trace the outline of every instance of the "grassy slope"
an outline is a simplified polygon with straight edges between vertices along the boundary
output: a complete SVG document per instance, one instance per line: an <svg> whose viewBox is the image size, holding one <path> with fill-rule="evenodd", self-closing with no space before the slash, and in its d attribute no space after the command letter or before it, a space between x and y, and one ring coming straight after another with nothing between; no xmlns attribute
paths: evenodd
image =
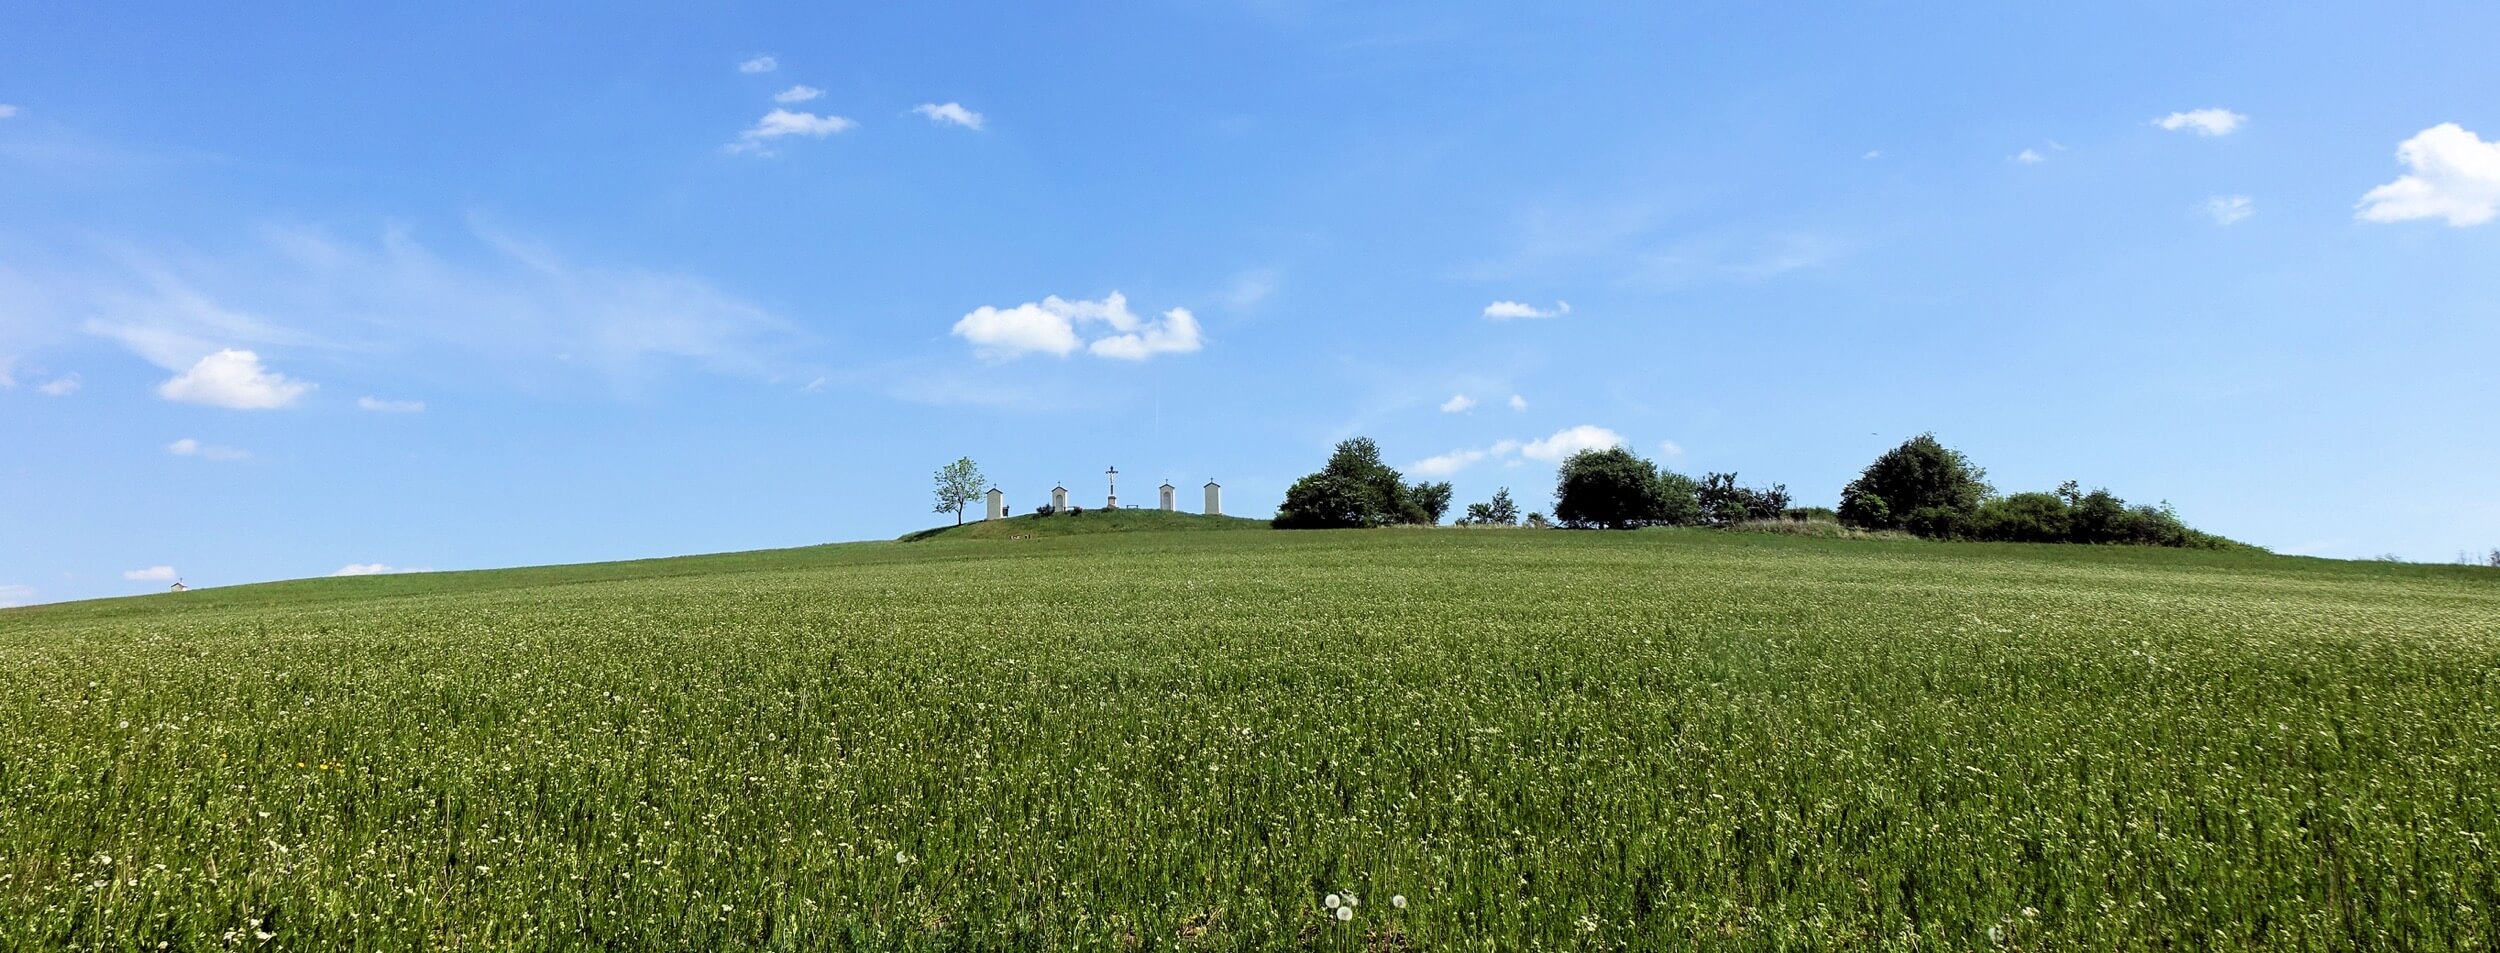
<svg viewBox="0 0 2500 953"><path fill-rule="evenodd" d="M1926 949L1970 947L1997 925L2027 947L2479 946L2493 941L2500 824L2500 572L2193 552L1662 533L1448 532L1103 534L1008 541L954 538L514 571L318 580L0 611L0 947L197 941L265 919L286 947L528 945L587 938L625 946L1034 946L1141 938L1253 947L1354 932L1415 943L1817 945L1922 935ZM1318 896L1350 889L1366 900L1352 927L1320 920Z"/></svg>

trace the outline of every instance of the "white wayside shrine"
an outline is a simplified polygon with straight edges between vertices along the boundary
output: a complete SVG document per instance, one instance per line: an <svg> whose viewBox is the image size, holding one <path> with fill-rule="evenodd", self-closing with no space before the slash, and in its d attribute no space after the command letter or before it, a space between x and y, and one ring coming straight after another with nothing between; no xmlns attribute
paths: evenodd
<svg viewBox="0 0 2500 953"><path fill-rule="evenodd" d="M1004 518L1006 514L1003 493L1000 489L993 487L986 492L987 514L986 520L998 520Z"/></svg>
<svg viewBox="0 0 2500 953"><path fill-rule="evenodd" d="M1159 487L1159 510L1166 512L1176 512L1176 488L1167 481Z"/></svg>
<svg viewBox="0 0 2500 953"><path fill-rule="evenodd" d="M1051 493L1051 506L1054 513L1067 511L1068 507L1068 490L1062 485L1055 486Z"/></svg>
<svg viewBox="0 0 2500 953"><path fill-rule="evenodd" d="M1204 515L1211 516L1221 515L1220 500L1220 485L1211 479L1204 487Z"/></svg>
<svg viewBox="0 0 2500 953"><path fill-rule="evenodd" d="M1118 472L1115 465L1107 469L1106 473L1109 486L1105 510L1117 510L1119 505L1116 490L1116 476Z"/></svg>

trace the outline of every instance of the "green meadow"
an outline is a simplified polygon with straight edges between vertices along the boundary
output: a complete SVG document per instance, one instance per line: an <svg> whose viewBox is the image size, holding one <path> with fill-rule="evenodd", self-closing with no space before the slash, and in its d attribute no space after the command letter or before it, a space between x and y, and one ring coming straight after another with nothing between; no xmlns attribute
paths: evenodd
<svg viewBox="0 0 2500 953"><path fill-rule="evenodd" d="M1698 531L1157 532L1160 513L1113 533L1064 531L1091 515L952 529L906 541L584 566L313 580L0 611L0 948L89 950L746 949L2136 949L2489 950L2500 931L2500 571L2158 549L1798 538Z"/></svg>

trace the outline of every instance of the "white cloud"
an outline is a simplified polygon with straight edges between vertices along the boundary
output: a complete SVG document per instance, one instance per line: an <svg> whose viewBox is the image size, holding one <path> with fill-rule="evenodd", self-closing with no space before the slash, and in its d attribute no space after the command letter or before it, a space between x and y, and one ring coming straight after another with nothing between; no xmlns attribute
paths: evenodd
<svg viewBox="0 0 2500 953"><path fill-rule="evenodd" d="M177 440L167 445L166 450L169 454L180 456L196 456L204 459L223 461L246 459L250 453L236 448L204 444L193 438L185 437Z"/></svg>
<svg viewBox="0 0 2500 953"><path fill-rule="evenodd" d="M2045 156L2033 149L2027 148L2011 157L2013 161L2025 164L2037 164L2046 161Z"/></svg>
<svg viewBox="0 0 2500 953"><path fill-rule="evenodd" d="M22 585L9 584L0 586L0 609L21 607L30 604L37 594L37 590L32 587Z"/></svg>
<svg viewBox="0 0 2500 953"><path fill-rule="evenodd" d="M2249 196L2241 195L2213 196L2200 205L2199 209L2209 216L2219 225L2230 225L2246 219L2254 214L2253 201Z"/></svg>
<svg viewBox="0 0 2500 953"><path fill-rule="evenodd" d="M1569 314L1572 310L1567 301L1558 301L1553 309L1541 309L1522 302L1507 300L1499 300L1487 305L1483 310L1482 317L1491 320L1532 319L1547 319Z"/></svg>
<svg viewBox="0 0 2500 953"><path fill-rule="evenodd" d="M738 67L739 72L745 74L759 74L772 72L777 70L779 64L774 56L768 54L756 56L740 63Z"/></svg>
<svg viewBox="0 0 2500 953"><path fill-rule="evenodd" d="M335 577L431 572L431 569L416 567L394 567L379 563L371 563L359 564L351 563L328 575Z"/></svg>
<svg viewBox="0 0 2500 953"><path fill-rule="evenodd" d="M177 575L173 567L160 565L142 569L124 571L122 575L127 580L156 582L177 580Z"/></svg>
<svg viewBox="0 0 2500 953"><path fill-rule="evenodd" d="M2380 223L2443 217L2453 228L2483 224L2500 215L2500 142L2483 142L2476 134L2453 123L2443 123L2420 132L2399 145L2396 155L2411 173L2366 192L2355 215L2361 219Z"/></svg>
<svg viewBox="0 0 2500 953"><path fill-rule="evenodd" d="M802 84L793 86L781 92L774 95L773 100L778 103L787 104L793 104L813 100L823 96L824 90Z"/></svg>
<svg viewBox="0 0 2500 953"><path fill-rule="evenodd" d="M1407 465L1406 471L1414 475L1428 477L1439 477L1452 475L1475 463L1485 459L1490 455L1490 451L1477 449L1464 449L1431 457Z"/></svg>
<svg viewBox="0 0 2500 953"><path fill-rule="evenodd" d="M0 389L14 388L17 383L13 373L15 364L14 359L6 356L0 356Z"/></svg>
<svg viewBox="0 0 2500 953"><path fill-rule="evenodd" d="M1508 405L1515 411L1526 411L1528 404L1526 400L1522 395L1514 394L1508 400Z"/></svg>
<svg viewBox="0 0 2500 953"><path fill-rule="evenodd" d="M1684 451L1678 444L1670 440L1671 441L1662 441L1660 445L1660 451L1663 455L1672 457L1682 455Z"/></svg>
<svg viewBox="0 0 2500 953"><path fill-rule="evenodd" d="M1528 442L1519 449L1526 458L1547 462L1557 462L1581 450L1602 449L1625 445L1622 436L1608 429L1591 425L1580 425L1559 431L1547 438Z"/></svg>
<svg viewBox="0 0 2500 953"><path fill-rule="evenodd" d="M1004 309L984 305L957 321L950 333L971 342L979 356L993 360L1013 358L1030 353L1046 353L1063 357L1083 346L1076 328L1082 323L1102 323L1117 333L1094 340L1087 350L1099 357L1140 361L1158 353L1191 353L1202 348L1199 323L1185 307L1167 310L1159 321L1147 323L1130 310L1125 296L1115 291L1099 301L1069 300L1050 295L1042 301Z"/></svg>
<svg viewBox="0 0 2500 953"><path fill-rule="evenodd" d="M164 399L237 409L275 409L290 405L316 385L290 380L266 369L255 352L228 348L202 357L189 369L160 385L156 390Z"/></svg>
<svg viewBox="0 0 2500 953"><path fill-rule="evenodd" d="M83 386L83 379L78 373L72 372L41 385L36 389L44 395L57 397L70 395L78 391Z"/></svg>
<svg viewBox="0 0 2500 953"><path fill-rule="evenodd" d="M1261 268L1243 272L1235 276L1219 299L1224 306L1234 311L1248 311L1254 309L1274 294L1280 284L1281 276L1275 269Z"/></svg>
<svg viewBox="0 0 2500 953"><path fill-rule="evenodd" d="M1881 150L1868 150L1860 157L1864 160L1873 160L1880 159L1883 154Z"/></svg>
<svg viewBox="0 0 2500 953"><path fill-rule="evenodd" d="M1161 320L1132 332L1107 337L1094 341L1089 349L1095 356L1128 360L1144 360L1156 354L1169 353L1192 353L1202 349L1200 328L1191 312L1184 308L1173 308L1166 311Z"/></svg>
<svg viewBox="0 0 2500 953"><path fill-rule="evenodd" d="M1463 412L1473 408L1477 402L1473 399L1463 394L1459 394L1440 404L1438 409L1445 413L1454 413Z"/></svg>
<svg viewBox="0 0 2500 953"><path fill-rule="evenodd" d="M363 396L358 399L357 406L366 411L386 413L411 413L422 412L426 405L420 400L383 399L370 396Z"/></svg>
<svg viewBox="0 0 2500 953"><path fill-rule="evenodd" d="M1053 296L1040 303L1026 303L1006 310L984 305L967 314L953 326L951 333L972 343L977 354L987 359L1004 359L1037 352L1065 357L1080 346L1070 317L1054 306L1066 303Z"/></svg>
<svg viewBox="0 0 2500 953"><path fill-rule="evenodd" d="M985 119L980 113L972 111L955 102L941 104L924 103L914 107L912 111L942 125L953 125L977 131L983 129Z"/></svg>
<svg viewBox="0 0 2500 953"><path fill-rule="evenodd" d="M11 118L17 115L19 111L19 107L11 104L0 104L0 119L4 119Z"/></svg>
<svg viewBox="0 0 2500 953"><path fill-rule="evenodd" d="M2186 130L2202 136L2222 136L2230 134L2246 122L2248 117L2223 108L2207 108L2175 113L2153 120L2153 124L2165 130L2176 131Z"/></svg>
<svg viewBox="0 0 2500 953"><path fill-rule="evenodd" d="M723 147L725 151L736 154L772 155L769 145L772 141L792 136L820 139L855 127L856 123L844 117L817 114L776 108L767 113L753 126L741 133L738 140Z"/></svg>

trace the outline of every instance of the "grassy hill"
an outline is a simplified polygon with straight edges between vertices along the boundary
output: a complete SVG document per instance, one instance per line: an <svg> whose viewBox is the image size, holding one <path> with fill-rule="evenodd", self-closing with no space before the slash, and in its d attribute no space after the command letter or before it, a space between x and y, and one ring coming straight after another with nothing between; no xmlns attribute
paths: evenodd
<svg viewBox="0 0 2500 953"><path fill-rule="evenodd" d="M2480 949L2500 935L2500 572L2226 553L1741 536L1695 531L1088 532L988 539L1003 523L892 542L573 567L317 580L0 611L0 948L510 948L1545 948ZM1323 904L1330 893L1360 901L1342 923Z"/></svg>

